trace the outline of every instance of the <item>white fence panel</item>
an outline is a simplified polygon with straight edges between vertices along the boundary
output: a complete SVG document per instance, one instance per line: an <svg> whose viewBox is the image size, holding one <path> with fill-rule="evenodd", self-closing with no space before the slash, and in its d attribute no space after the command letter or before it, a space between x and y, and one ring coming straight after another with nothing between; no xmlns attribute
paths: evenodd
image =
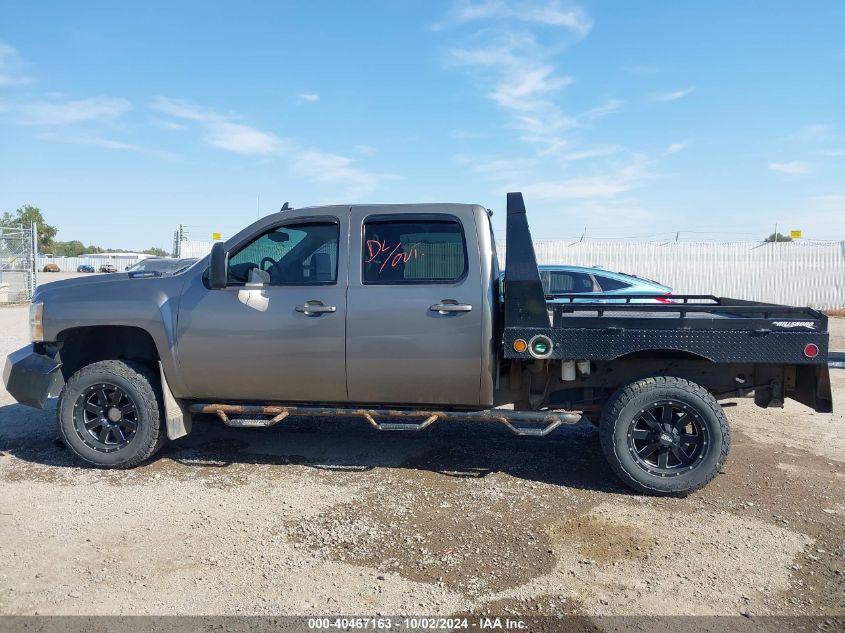
<svg viewBox="0 0 845 633"><path fill-rule="evenodd" d="M541 241L534 243L539 264L566 264L584 266L595 266L648 278L667 284L678 294L706 294L793 305L806 305L825 309L845 307L845 242L803 242L777 243L742 242L732 243L704 243L674 242L665 244L633 242L586 242ZM505 262L505 244L498 242L500 262Z"/></svg>
<svg viewBox="0 0 845 633"><path fill-rule="evenodd" d="M211 240L182 240L177 242L177 256L181 258L200 258L204 257L210 253L212 247L215 242Z"/></svg>
<svg viewBox="0 0 845 633"><path fill-rule="evenodd" d="M37 271L42 271L47 264L56 264L59 268L61 272L76 272L79 265L85 264L93 266L97 272L100 266L104 264L111 263L121 272L142 259L134 255L130 256L101 256L93 255L74 257L60 257L54 256L50 257L42 255L37 256Z"/></svg>

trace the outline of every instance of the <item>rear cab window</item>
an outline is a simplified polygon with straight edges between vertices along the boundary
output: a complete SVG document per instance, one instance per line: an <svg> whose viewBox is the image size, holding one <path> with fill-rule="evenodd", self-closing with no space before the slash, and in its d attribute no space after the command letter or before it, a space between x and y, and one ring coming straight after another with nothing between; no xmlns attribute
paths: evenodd
<svg viewBox="0 0 845 633"><path fill-rule="evenodd" d="M371 216L365 219L362 255L362 280L364 284L452 284L460 282L467 274L468 264L466 244L463 226L457 218L447 215L392 215L388 216Z"/></svg>

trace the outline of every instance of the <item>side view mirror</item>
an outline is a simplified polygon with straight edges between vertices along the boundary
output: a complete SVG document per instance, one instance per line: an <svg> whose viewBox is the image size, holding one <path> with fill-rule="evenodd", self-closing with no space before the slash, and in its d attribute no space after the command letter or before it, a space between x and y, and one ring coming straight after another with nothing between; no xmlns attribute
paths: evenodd
<svg viewBox="0 0 845 633"><path fill-rule="evenodd" d="M223 242L216 242L212 247L208 275L209 285L211 289L224 289L227 285L228 253Z"/></svg>

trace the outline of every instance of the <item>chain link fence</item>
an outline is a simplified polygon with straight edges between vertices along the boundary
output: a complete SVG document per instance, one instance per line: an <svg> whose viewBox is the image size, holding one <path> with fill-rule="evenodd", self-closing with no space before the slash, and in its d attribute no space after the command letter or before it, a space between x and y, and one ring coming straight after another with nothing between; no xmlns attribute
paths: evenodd
<svg viewBox="0 0 845 633"><path fill-rule="evenodd" d="M33 223L30 227L0 227L0 304L27 301L31 299L36 288L37 260L36 256L37 248L37 234L36 227Z"/></svg>

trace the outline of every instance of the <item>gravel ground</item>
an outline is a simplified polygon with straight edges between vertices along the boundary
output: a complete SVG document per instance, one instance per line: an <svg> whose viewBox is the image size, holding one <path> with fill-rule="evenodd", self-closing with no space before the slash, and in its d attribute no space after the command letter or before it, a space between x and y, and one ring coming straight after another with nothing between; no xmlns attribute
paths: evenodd
<svg viewBox="0 0 845 633"><path fill-rule="evenodd" d="M295 420L270 429L231 430L212 420L198 422L190 436L167 446L154 462L127 472L81 469L64 448L55 444L55 402L43 413L16 404L0 386L0 614L523 614L843 614L845 603L845 370L833 371L835 415L818 415L791 401L784 410L761 410L746 400L727 410L734 429L734 445L725 471L704 490L682 500L636 497L621 487L602 460L596 430L587 424L561 429L547 439L515 438L499 427L436 425L421 434L380 434L357 420ZM0 355L26 343L26 307L0 308ZM833 319L834 348L845 350L845 319Z"/></svg>

